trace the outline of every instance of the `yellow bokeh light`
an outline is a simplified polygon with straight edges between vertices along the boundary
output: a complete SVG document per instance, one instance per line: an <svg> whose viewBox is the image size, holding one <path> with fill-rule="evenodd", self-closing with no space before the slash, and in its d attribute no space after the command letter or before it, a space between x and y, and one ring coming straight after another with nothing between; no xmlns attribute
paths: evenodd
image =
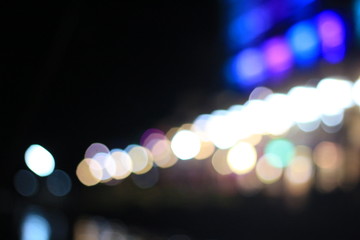
<svg viewBox="0 0 360 240"><path fill-rule="evenodd" d="M184 123L184 125L183 123L179 129L180 130L191 130L193 128L193 124L191 123Z"/></svg>
<svg viewBox="0 0 360 240"><path fill-rule="evenodd" d="M273 183L277 181L281 178L283 171L283 170L284 169L275 167L269 163L266 157L267 156L262 156L257 163L256 168L256 174L258 178L262 183L269 184Z"/></svg>
<svg viewBox="0 0 360 240"><path fill-rule="evenodd" d="M154 161L156 165L162 168L167 168L172 166L176 163L178 159L177 158L173 153L171 149L170 141L167 139L161 139L163 140L159 140L152 146L151 151L153 158Z"/></svg>
<svg viewBox="0 0 360 240"><path fill-rule="evenodd" d="M112 177L115 173L116 169L116 165L114 160L109 153L98 152L93 158L90 158L95 162L97 162L100 166L102 170L102 173L101 182L106 182L111 181ZM95 171L97 171L97 167L94 171L94 169L93 167L89 167L95 177L96 175ZM94 163L91 164L94 165Z"/></svg>
<svg viewBox="0 0 360 240"><path fill-rule="evenodd" d="M313 174L313 167L311 159L303 156L296 156L291 163L287 168L285 171L285 176L288 181L293 184L302 184L308 182L312 178Z"/></svg>
<svg viewBox="0 0 360 240"><path fill-rule="evenodd" d="M239 142L234 146L230 149L227 155L227 162L230 168L234 173L239 174L244 174L249 172L254 168L256 163L257 155L255 148L250 144L245 142Z"/></svg>
<svg viewBox="0 0 360 240"><path fill-rule="evenodd" d="M260 143L263 137L263 135L259 134L254 134L250 136L245 139L241 140L244 142L246 142L254 146L255 146Z"/></svg>
<svg viewBox="0 0 360 240"><path fill-rule="evenodd" d="M314 151L314 161L319 168L330 169L334 169L338 167L342 163L343 159L343 154L340 147L336 144L332 142L323 141L317 145Z"/></svg>
<svg viewBox="0 0 360 240"><path fill-rule="evenodd" d="M132 161L129 155L125 151L119 150L113 150L111 154L111 156L113 159L115 163L115 172L112 177L118 180L123 179L130 175L132 171Z"/></svg>
<svg viewBox="0 0 360 240"><path fill-rule="evenodd" d="M227 157L228 150L225 150L219 149L213 154L212 159L212 165L216 172L222 175L227 175L232 173L232 172L228 164L227 163L226 157Z"/></svg>
<svg viewBox="0 0 360 240"><path fill-rule="evenodd" d="M318 168L316 180L316 186L320 191L325 192L329 192L333 190L340 185L343 179L343 175L344 151L341 146L333 142L323 141L316 146L314 150L314 161Z"/></svg>
<svg viewBox="0 0 360 240"><path fill-rule="evenodd" d="M84 158L78 165L76 170L76 174L80 182L86 186L93 186L97 184L101 181L102 175L102 169L100 165L95 161L94 160L89 158Z"/></svg>
<svg viewBox="0 0 360 240"><path fill-rule="evenodd" d="M215 147L213 143L209 141L201 141L201 144L200 151L195 157L195 159L200 160L206 159L210 157L214 152L215 151Z"/></svg>
<svg viewBox="0 0 360 240"><path fill-rule="evenodd" d="M151 154L149 150L141 146L137 145L131 145L126 148L126 150L132 161L132 165L133 167L132 172L136 174L143 174L147 172L152 168L153 164L152 158Z"/></svg>

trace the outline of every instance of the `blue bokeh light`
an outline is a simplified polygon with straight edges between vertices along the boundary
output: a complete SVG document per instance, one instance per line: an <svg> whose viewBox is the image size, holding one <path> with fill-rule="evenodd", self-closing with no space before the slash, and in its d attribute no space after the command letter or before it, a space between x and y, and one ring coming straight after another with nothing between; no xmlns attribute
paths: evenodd
<svg viewBox="0 0 360 240"><path fill-rule="evenodd" d="M50 225L48 221L42 216L38 214L34 213L28 213L23 220L22 224L21 233L21 240L48 240L50 239L51 231Z"/></svg>
<svg viewBox="0 0 360 240"><path fill-rule="evenodd" d="M54 195L59 197L67 195L71 190L72 186L72 183L70 178L67 173L61 170L55 170L47 179L47 187L49 191L50 192Z"/></svg>
<svg viewBox="0 0 360 240"><path fill-rule="evenodd" d="M14 177L14 186L16 190L20 195L25 196L27 197L32 196L37 192L39 187L39 183L37 179L33 173L27 170L19 170Z"/></svg>
<svg viewBox="0 0 360 240"><path fill-rule="evenodd" d="M258 85L262 83L266 76L266 69L265 62L263 54L260 50L253 48L249 48L242 51L229 61L227 68L227 72L226 72L228 80L231 84L240 88L251 88Z"/></svg>
<svg viewBox="0 0 360 240"><path fill-rule="evenodd" d="M260 35L269 29L271 25L271 20L269 12L266 8L257 7L259 8L254 8L246 13L235 18L231 21L228 28L228 32L229 44L231 48L237 49L244 46L249 43L255 39Z"/></svg>
<svg viewBox="0 0 360 240"><path fill-rule="evenodd" d="M346 49L345 44L345 25L341 17L336 13L332 11L328 10L321 13L317 16L317 26L321 42L321 46L323 58L327 61L331 63L337 63L343 60L345 53Z"/></svg>
<svg viewBox="0 0 360 240"><path fill-rule="evenodd" d="M319 56L320 52L320 46L319 37L316 30L315 25L310 21L303 21L296 24L290 28L286 35L286 37L289 43L295 58L296 63L300 66L309 66L314 64Z"/></svg>
<svg viewBox="0 0 360 240"><path fill-rule="evenodd" d="M360 36L360 0L355 0L354 3L354 8L353 6L354 13L355 29L357 39L359 42Z"/></svg>

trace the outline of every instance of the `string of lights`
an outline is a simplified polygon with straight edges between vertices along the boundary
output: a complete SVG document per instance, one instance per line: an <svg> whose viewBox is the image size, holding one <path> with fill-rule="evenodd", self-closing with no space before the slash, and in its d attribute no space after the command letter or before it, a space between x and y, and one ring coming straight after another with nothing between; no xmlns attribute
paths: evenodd
<svg viewBox="0 0 360 240"><path fill-rule="evenodd" d="M242 183L246 182L243 178L250 178L252 182L248 187L253 188L265 185L269 185L282 180L289 190L296 195L305 194L314 183L321 191L330 191L341 185L345 178L347 165L359 159L349 159L345 156L343 147L337 142L325 139L317 142L304 142L298 141L299 135L294 136L293 131L300 131L305 134L310 135L320 129L331 136L338 133L344 125L346 111L353 109L357 110L360 105L360 79L354 83L348 80L333 78L326 78L318 82L317 86L295 86L287 93L275 93L264 87L255 88L250 95L249 99L243 104L234 105L225 110L216 110L209 114L201 114L191 123L172 128L165 133L158 129L150 129L144 132L139 144L131 144L124 149L115 149L109 150L104 144L98 143L91 144L86 151L84 159L79 163L76 172L79 181L86 186L93 186L99 183L105 183L119 181L126 178L131 174L136 175L145 175L155 168L168 168L174 166L178 161L197 160L210 161L215 171L220 175L235 175L243 177Z"/></svg>

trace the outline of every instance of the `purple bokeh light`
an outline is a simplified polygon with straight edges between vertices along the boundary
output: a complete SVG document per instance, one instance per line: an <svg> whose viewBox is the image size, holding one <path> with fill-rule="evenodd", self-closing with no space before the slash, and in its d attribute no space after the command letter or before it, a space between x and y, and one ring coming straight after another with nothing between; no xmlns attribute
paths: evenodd
<svg viewBox="0 0 360 240"><path fill-rule="evenodd" d="M293 63L293 58L291 50L288 45L285 39L281 37L274 37L265 42L263 46L263 50L264 54L265 62L268 68L269 72L276 75L281 74L287 71L292 67Z"/></svg>
<svg viewBox="0 0 360 240"><path fill-rule="evenodd" d="M346 48L345 47L345 29L343 21L340 16L336 13L332 11L324 11L318 15L317 22L318 30L321 42L323 56L328 62L333 63L337 63L343 60L345 53Z"/></svg>

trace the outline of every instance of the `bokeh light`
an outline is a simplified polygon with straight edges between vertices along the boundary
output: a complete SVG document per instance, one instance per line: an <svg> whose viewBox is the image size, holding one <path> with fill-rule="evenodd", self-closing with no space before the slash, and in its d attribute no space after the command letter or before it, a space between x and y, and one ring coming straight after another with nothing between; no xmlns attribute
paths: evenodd
<svg viewBox="0 0 360 240"><path fill-rule="evenodd" d="M241 140L244 142L246 142L254 146L258 145L261 141L263 139L263 135L259 134L254 134L244 139Z"/></svg>
<svg viewBox="0 0 360 240"><path fill-rule="evenodd" d="M14 179L14 186L16 190L20 195L25 196L27 197L32 196L38 191L39 185L38 179L37 179L33 173L27 170L20 170L15 174Z"/></svg>
<svg viewBox="0 0 360 240"><path fill-rule="evenodd" d="M288 95L293 111L290 113L294 121L298 123L308 123L313 122L319 119L321 114L319 102L319 94L316 88L299 86L293 88L289 91Z"/></svg>
<svg viewBox="0 0 360 240"><path fill-rule="evenodd" d="M325 78L318 83L317 88L319 96L319 100L321 104L321 108L322 114L327 115L336 115L344 109L349 108L353 106L352 94L353 88L353 83L349 81L345 80L338 79L332 78Z"/></svg>
<svg viewBox="0 0 360 240"><path fill-rule="evenodd" d="M103 172L101 167L99 163L94 160L90 158L84 158L78 165L76 170L76 174L80 182L86 186L92 186L97 184L101 181Z"/></svg>
<svg viewBox="0 0 360 240"><path fill-rule="evenodd" d="M341 125L343 121L344 117L344 110L338 110L340 111L331 115L322 115L321 118L322 121L326 126L331 127L335 127Z"/></svg>
<svg viewBox="0 0 360 240"><path fill-rule="evenodd" d="M135 145L129 145L125 150L128 154L130 157L132 161L132 172L136 174L143 174L147 172L152 168L153 164L151 153L148 149L138 145L133 144Z"/></svg>
<svg viewBox="0 0 360 240"><path fill-rule="evenodd" d="M201 144L200 139L195 133L189 130L179 130L174 136L171 141L171 148L176 156L180 159L182 160L186 160L194 158L200 151Z"/></svg>
<svg viewBox="0 0 360 240"><path fill-rule="evenodd" d="M291 51L286 41L283 37L275 37L266 41L263 46L264 56L267 67L270 72L276 75L282 74L283 73L289 70L292 66L293 60Z"/></svg>
<svg viewBox="0 0 360 240"><path fill-rule="evenodd" d="M97 153L109 153L110 151L107 146L101 143L94 143L90 145L85 152L85 154L84 158L90 158L94 157Z"/></svg>
<svg viewBox="0 0 360 240"><path fill-rule="evenodd" d="M258 7L252 9L244 14L238 17L233 19L229 24L228 33L229 40L229 44L234 48L238 48L243 46L253 40L259 35L265 31L270 27L271 23L270 13L267 8L262 7Z"/></svg>
<svg viewBox="0 0 360 240"><path fill-rule="evenodd" d="M257 86L259 87L254 88L249 95L249 100L263 100L270 95L273 94L273 91L270 89L266 87L261 86Z"/></svg>
<svg viewBox="0 0 360 240"><path fill-rule="evenodd" d="M272 94L268 96L265 100L267 103L267 108L265 109L266 113L266 121L264 121L266 125L265 129L266 133L274 135L281 135L286 133L294 124L293 120L289 114L290 109L292 108L291 103L287 95L283 94L275 93L277 94Z"/></svg>
<svg viewBox="0 0 360 240"><path fill-rule="evenodd" d="M356 36L357 40L357 43L359 43L360 35L360 0L356 0L352 3L354 3L353 7L354 13L355 29Z"/></svg>
<svg viewBox="0 0 360 240"><path fill-rule="evenodd" d="M162 130L151 128L153 129L147 129L149 130L145 131L140 140L140 144L145 147L149 149L151 149L154 144L158 141L161 140L166 139L165 133L161 131Z"/></svg>
<svg viewBox="0 0 360 240"><path fill-rule="evenodd" d="M303 21L296 24L289 29L286 36L291 48L296 62L301 66L307 66L311 65L315 62L319 55L320 49L319 42L319 38L314 24L310 21Z"/></svg>
<svg viewBox="0 0 360 240"><path fill-rule="evenodd" d="M303 184L307 182L312 178L314 170L313 169L312 161L310 158L303 156L295 156L290 165L286 168L285 172L285 176L288 181L293 184Z"/></svg>
<svg viewBox="0 0 360 240"><path fill-rule="evenodd" d="M279 180L281 178L283 171L283 169L281 168L275 167L269 163L268 159L267 159L265 155L258 160L256 167L256 174L259 180L264 183L266 184L270 184L275 182Z"/></svg>
<svg viewBox="0 0 360 240"><path fill-rule="evenodd" d="M257 153L255 149L251 144L244 142L239 142L234 146L230 149L227 155L227 162L230 168L234 173L239 174L244 174L250 172L254 167L256 163L257 157Z"/></svg>
<svg viewBox="0 0 360 240"><path fill-rule="evenodd" d="M228 111L224 110L217 110L212 113L208 120L206 124L206 133L209 138L214 144L217 147L221 149L225 149L229 148L235 144L237 140L237 137L233 130L231 122L231 115Z"/></svg>
<svg viewBox="0 0 360 240"><path fill-rule="evenodd" d="M113 149L111 152L111 156L115 163L115 171L112 177L117 180L123 179L130 175L133 169L132 162L132 161L130 157L126 151L119 149Z"/></svg>
<svg viewBox="0 0 360 240"><path fill-rule="evenodd" d="M156 142L152 147L150 150L152 154L154 163L158 166L162 168L168 168L174 165L175 165L178 160L178 159L174 154L171 149L171 142L167 139L157 140Z"/></svg>
<svg viewBox="0 0 360 240"><path fill-rule="evenodd" d="M61 170L56 170L50 175L49 175L46 181L47 187L49 191L50 192L54 195L60 197L61 197L66 195L71 191L72 185L71 179L67 173Z"/></svg>
<svg viewBox="0 0 360 240"><path fill-rule="evenodd" d="M353 86L352 93L351 95L353 100L356 104L358 106L360 106L360 79L358 79L354 84Z"/></svg>
<svg viewBox="0 0 360 240"><path fill-rule="evenodd" d="M248 129L249 135L250 136L254 134L266 134L267 122L263 120L266 119L268 114L268 106L267 102L266 102L262 100L248 100L244 105L243 112L245 115L246 120L245 125L244 127Z"/></svg>
<svg viewBox="0 0 360 240"><path fill-rule="evenodd" d="M227 158L228 150L225 150L219 149L217 150L216 150L212 157L212 165L216 172L220 174L221 175L227 175L232 173L232 171L229 166L227 162Z"/></svg>
<svg viewBox="0 0 360 240"><path fill-rule="evenodd" d="M138 239L140 237L128 233L128 230L126 226L120 222L114 221L110 221L104 218L95 216L97 217L82 217L75 222L74 227L74 233L73 240L112 240L116 239L117 240Z"/></svg>
<svg viewBox="0 0 360 240"><path fill-rule="evenodd" d="M299 128L305 132L309 132L315 130L320 125L321 111L321 107L319 99L319 94L316 88L298 86L291 89L288 94L290 103L291 103L290 115L294 122L296 122Z"/></svg>
<svg viewBox="0 0 360 240"><path fill-rule="evenodd" d="M227 112L228 117L227 122L227 127L230 132L231 138L237 142L239 140L245 139L251 136L254 132L250 126L249 128L251 121L250 117L247 113L244 106L240 105L232 105L228 110L228 114Z"/></svg>
<svg viewBox="0 0 360 240"><path fill-rule="evenodd" d="M198 135L202 141L209 141L209 137L207 133L206 134L206 129L207 123L211 116L210 114L201 114L195 119L192 125L191 131L192 131Z"/></svg>
<svg viewBox="0 0 360 240"><path fill-rule="evenodd" d="M327 141L323 141L316 145L313 154L314 161L317 167L318 166L316 187L323 192L329 192L333 190L341 184L343 176L344 153L341 147L337 143Z"/></svg>
<svg viewBox="0 0 360 240"><path fill-rule="evenodd" d="M53 157L49 151L48 151L43 147L37 144L33 144L35 145L32 145L26 150L25 155L25 162L29 169L39 176L43 177L46 176L50 175L54 170L55 166L55 161Z"/></svg>
<svg viewBox="0 0 360 240"><path fill-rule="evenodd" d="M106 182L111 180L113 175L115 174L116 168L116 164L114 160L109 153L106 153L100 152L96 154L95 155L92 159L98 163L101 167L102 171L102 175L101 180L102 182ZM92 170L93 170L93 168L89 168Z"/></svg>
<svg viewBox="0 0 360 240"><path fill-rule="evenodd" d="M24 218L22 221L21 232L21 240L49 240L51 237L51 228L49 223L46 218L45 218L41 215L37 213L35 213L29 212Z"/></svg>
<svg viewBox="0 0 360 240"><path fill-rule="evenodd" d="M215 148L214 144L210 141L201 141L201 145L199 153L195 156L195 159L200 160L206 159L210 157L214 152L215 150Z"/></svg>
<svg viewBox="0 0 360 240"><path fill-rule="evenodd" d="M330 63L337 63L343 60L345 53L346 48L345 47L345 30L344 23L341 17L336 13L332 11L328 10L319 14L317 18L318 30L319 35L321 43L323 57Z"/></svg>
<svg viewBox="0 0 360 240"><path fill-rule="evenodd" d="M249 48L242 51L238 54L232 59L230 61L228 65L227 74L230 82L235 86L249 88L261 84L265 78L266 71L265 61L263 55L261 51L255 48Z"/></svg>
<svg viewBox="0 0 360 240"><path fill-rule="evenodd" d="M316 165L320 168L327 169L335 169L337 168L341 165L343 157L339 146L333 142L323 141L316 146L314 150L314 161Z"/></svg>
<svg viewBox="0 0 360 240"><path fill-rule="evenodd" d="M295 153L295 149L294 146L289 140L285 139L275 139L270 141L269 142L265 148L265 154L267 159L272 166L279 168L283 168L289 165L293 158Z"/></svg>

